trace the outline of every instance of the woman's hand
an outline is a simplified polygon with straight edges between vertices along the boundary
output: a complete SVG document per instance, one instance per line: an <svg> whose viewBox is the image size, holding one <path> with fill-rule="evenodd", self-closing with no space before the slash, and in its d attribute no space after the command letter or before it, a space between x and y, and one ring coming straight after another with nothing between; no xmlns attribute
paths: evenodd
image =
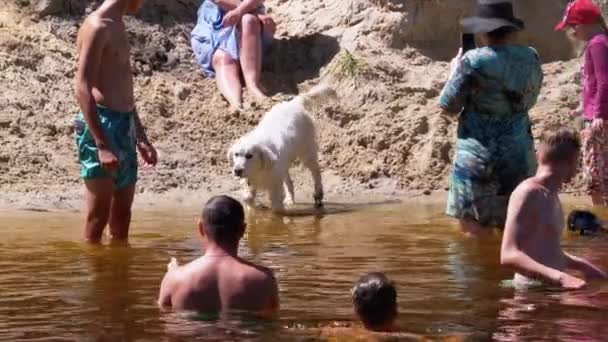
<svg viewBox="0 0 608 342"><path fill-rule="evenodd" d="M596 132L600 132L603 130L604 124L604 120L600 118L597 118L593 120L591 125L591 129Z"/></svg>
<svg viewBox="0 0 608 342"><path fill-rule="evenodd" d="M270 34L274 36L276 32L276 23L273 18L269 15L265 14L258 14L257 16L263 26L263 31Z"/></svg>
<svg viewBox="0 0 608 342"><path fill-rule="evenodd" d="M222 24L223 27L229 27L237 25L241 20L243 14L239 8L238 7L226 13L226 14L223 19Z"/></svg>

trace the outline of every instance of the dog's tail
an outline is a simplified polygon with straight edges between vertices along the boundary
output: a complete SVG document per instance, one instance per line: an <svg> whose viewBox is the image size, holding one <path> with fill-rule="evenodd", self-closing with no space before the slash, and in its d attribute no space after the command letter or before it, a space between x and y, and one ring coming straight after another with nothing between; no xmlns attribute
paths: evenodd
<svg viewBox="0 0 608 342"><path fill-rule="evenodd" d="M322 83L314 87L304 94L299 96L302 102L303 106L307 109L311 109L317 106L322 105L332 100L336 100L338 97L336 92L334 88L327 84Z"/></svg>

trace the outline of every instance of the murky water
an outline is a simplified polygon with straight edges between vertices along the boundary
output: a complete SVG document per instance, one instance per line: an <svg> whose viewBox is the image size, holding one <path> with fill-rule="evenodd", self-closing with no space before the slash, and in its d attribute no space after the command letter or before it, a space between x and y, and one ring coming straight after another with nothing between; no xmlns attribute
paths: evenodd
<svg viewBox="0 0 608 342"><path fill-rule="evenodd" d="M407 332L433 337L459 335L472 340L534 341L544 340L601 341L608 339L608 284L592 284L588 290L571 293L544 290L518 293L500 283L512 275L498 266L500 235L475 240L462 238L453 222L443 216L441 206L372 205L363 207L330 204L331 214L321 217L303 214L286 219L276 219L265 213L250 217L248 235L241 247L242 255L275 269L280 286L282 308L278 320L269 322L247 318L212 320L159 313L155 304L159 284L170 256L177 256L182 263L201 255L195 225L198 208L167 208L161 211L139 211L135 213L129 246L88 246L79 242L81 218L80 213L24 212L0 212L0 339L14 341L220 341L237 340L284 341L318 339L317 326L337 321L344 322L353 320L349 289L358 276L369 271L383 271L397 283L401 326ZM603 266L608 266L608 238L588 238L567 234L564 243L569 251L588 257Z"/></svg>

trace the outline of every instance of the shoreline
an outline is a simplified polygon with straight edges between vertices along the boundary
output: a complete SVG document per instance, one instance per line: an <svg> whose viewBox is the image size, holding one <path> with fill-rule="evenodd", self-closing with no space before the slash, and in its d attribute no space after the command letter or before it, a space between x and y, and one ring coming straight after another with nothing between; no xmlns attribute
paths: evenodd
<svg viewBox="0 0 608 342"><path fill-rule="evenodd" d="M370 205L441 206L445 205L447 198L447 191L442 190L430 192L401 190L389 192L384 189L377 190L365 190L358 192L341 192L333 191L326 193L326 199L325 203L339 205L344 204L365 206ZM0 194L0 213L5 212L82 212L85 206L83 191L78 188L70 191L56 192L45 191L36 193L8 192ZM204 201L215 195L225 194L241 200L239 190L231 189L227 191L210 191L206 189L192 190L174 189L163 193L147 192L136 194L133 207L133 211L163 209L198 209ZM590 199L582 194L563 193L559 195L562 203L572 206L592 208ZM312 202L308 197L311 192L307 189L296 196L296 206L300 208L310 205L312 208ZM258 203L267 205L267 199L263 196L258 198Z"/></svg>

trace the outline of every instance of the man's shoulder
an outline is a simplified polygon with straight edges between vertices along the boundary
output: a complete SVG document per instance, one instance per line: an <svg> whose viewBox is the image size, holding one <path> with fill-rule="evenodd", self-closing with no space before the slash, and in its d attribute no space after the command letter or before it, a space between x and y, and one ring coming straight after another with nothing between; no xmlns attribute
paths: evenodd
<svg viewBox="0 0 608 342"><path fill-rule="evenodd" d="M513 192L511 198L517 198L521 200L535 201L542 200L547 198L547 189L539 183L533 177L523 181L523 182L519 184Z"/></svg>
<svg viewBox="0 0 608 342"><path fill-rule="evenodd" d="M243 260L242 264L245 269L246 280L254 282L274 282L275 280L274 272L269 268L249 262Z"/></svg>

